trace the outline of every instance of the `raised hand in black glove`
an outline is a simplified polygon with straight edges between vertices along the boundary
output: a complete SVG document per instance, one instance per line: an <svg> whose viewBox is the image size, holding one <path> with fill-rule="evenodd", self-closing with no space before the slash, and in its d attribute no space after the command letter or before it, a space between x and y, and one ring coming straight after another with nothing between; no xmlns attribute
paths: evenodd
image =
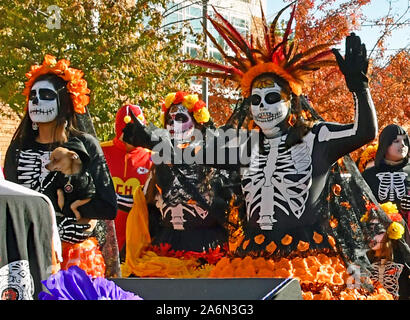
<svg viewBox="0 0 410 320"><path fill-rule="evenodd" d="M151 148L151 136L146 132L144 127L137 118L131 109L129 111L131 116L132 122L127 123L123 131L123 136L122 140L127 143L135 147L140 147Z"/></svg>
<svg viewBox="0 0 410 320"><path fill-rule="evenodd" d="M401 199L401 201L400 206L402 210L406 211L410 211L410 195L404 195Z"/></svg>
<svg viewBox="0 0 410 320"><path fill-rule="evenodd" d="M58 225L58 227L60 238L63 241L71 243L77 243L81 242L85 240L91 236L92 232L88 232L84 231L91 227L90 224L76 224L77 220L75 218L65 217Z"/></svg>
<svg viewBox="0 0 410 320"><path fill-rule="evenodd" d="M351 92L358 92L362 91L366 88L368 88L368 80L367 76L368 64L367 53L365 45L361 43L361 39L352 32L346 39L345 45L346 47L345 58L342 57L337 49L331 49L336 58L339 67L345 78L347 86Z"/></svg>

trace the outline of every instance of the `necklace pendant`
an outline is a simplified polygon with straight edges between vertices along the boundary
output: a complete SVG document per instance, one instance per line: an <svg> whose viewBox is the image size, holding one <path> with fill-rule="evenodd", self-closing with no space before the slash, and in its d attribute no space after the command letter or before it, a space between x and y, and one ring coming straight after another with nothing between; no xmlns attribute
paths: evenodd
<svg viewBox="0 0 410 320"><path fill-rule="evenodd" d="M65 193L71 193L73 190L73 185L71 183L71 176L68 181L64 186L64 189Z"/></svg>

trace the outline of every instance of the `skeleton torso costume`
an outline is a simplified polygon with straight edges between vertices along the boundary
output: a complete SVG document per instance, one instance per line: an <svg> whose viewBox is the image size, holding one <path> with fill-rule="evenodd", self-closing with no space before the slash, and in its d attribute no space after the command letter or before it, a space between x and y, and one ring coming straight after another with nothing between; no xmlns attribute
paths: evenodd
<svg viewBox="0 0 410 320"><path fill-rule="evenodd" d="M394 166L389 165L385 163L381 163L380 167L373 167L365 170L362 175L370 187L373 193L379 202L379 203L392 202L399 206L401 198L410 192L410 163L405 163Z"/></svg>
<svg viewBox="0 0 410 320"><path fill-rule="evenodd" d="M280 216L285 215L292 220L295 218L299 220L304 212L309 195L309 191L312 181L312 162L311 164L314 135L310 133L305 138L303 142L287 150L284 146L286 135L273 139L265 139L264 144L263 153L259 153L259 147L255 145L252 151L250 167L246 169L243 175L242 183L245 199L247 211L247 220L256 222L259 226L261 230L273 230L275 225L278 221L275 215Z"/></svg>
<svg viewBox="0 0 410 320"><path fill-rule="evenodd" d="M225 199L217 190L222 189L222 184L228 180L224 174L215 169L199 165L157 165L153 173L156 177L154 203L150 206L150 228L156 230L151 232L153 238L152 244L169 243L174 250L185 250L202 251L203 249L214 248L227 242L227 232L225 228L226 218L226 213L229 203L229 199ZM145 192L152 181L152 174L145 186Z"/></svg>

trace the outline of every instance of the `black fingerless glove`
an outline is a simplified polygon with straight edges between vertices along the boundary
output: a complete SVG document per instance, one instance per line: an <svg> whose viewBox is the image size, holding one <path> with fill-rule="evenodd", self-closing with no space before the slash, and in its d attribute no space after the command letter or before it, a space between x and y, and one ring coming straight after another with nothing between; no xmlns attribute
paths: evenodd
<svg viewBox="0 0 410 320"><path fill-rule="evenodd" d="M343 74L345 78L346 84L351 92L360 92L365 90L368 86L368 80L367 76L368 64L367 53L365 45L361 43L361 39L352 32L346 39L346 47L345 58L342 57L337 49L331 49L335 56L340 69Z"/></svg>

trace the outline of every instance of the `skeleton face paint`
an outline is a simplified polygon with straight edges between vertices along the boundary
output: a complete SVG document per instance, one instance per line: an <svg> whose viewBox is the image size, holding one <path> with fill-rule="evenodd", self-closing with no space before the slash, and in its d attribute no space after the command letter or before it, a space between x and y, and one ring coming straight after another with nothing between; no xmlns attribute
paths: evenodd
<svg viewBox="0 0 410 320"><path fill-rule="evenodd" d="M280 129L278 125L285 120L289 112L290 106L290 101L283 101L281 95L281 87L275 83L274 86L266 88L253 88L251 98L251 111L255 122L261 129L268 138L273 137Z"/></svg>
<svg viewBox="0 0 410 320"><path fill-rule="evenodd" d="M373 250L380 250L382 246L385 236L386 231L382 225L380 223L378 219L374 219L370 221L369 227L375 235L373 239L371 240L370 244L370 248Z"/></svg>
<svg viewBox="0 0 410 320"><path fill-rule="evenodd" d="M401 160L406 157L409 150L409 147L406 145L405 140L406 139L405 135L398 135L393 141L389 147L388 148L385 156L386 160L397 161Z"/></svg>
<svg viewBox="0 0 410 320"><path fill-rule="evenodd" d="M31 89L29 98L28 107L29 116L32 121L36 123L46 123L55 120L58 114L58 110L57 93L53 85L50 81L42 80L37 82L33 85Z"/></svg>
<svg viewBox="0 0 410 320"><path fill-rule="evenodd" d="M181 103L177 105L172 105L167 116L166 123L166 128L169 132L172 138L178 141L182 141L190 139L193 133L194 129L194 123L192 118L188 111Z"/></svg>

